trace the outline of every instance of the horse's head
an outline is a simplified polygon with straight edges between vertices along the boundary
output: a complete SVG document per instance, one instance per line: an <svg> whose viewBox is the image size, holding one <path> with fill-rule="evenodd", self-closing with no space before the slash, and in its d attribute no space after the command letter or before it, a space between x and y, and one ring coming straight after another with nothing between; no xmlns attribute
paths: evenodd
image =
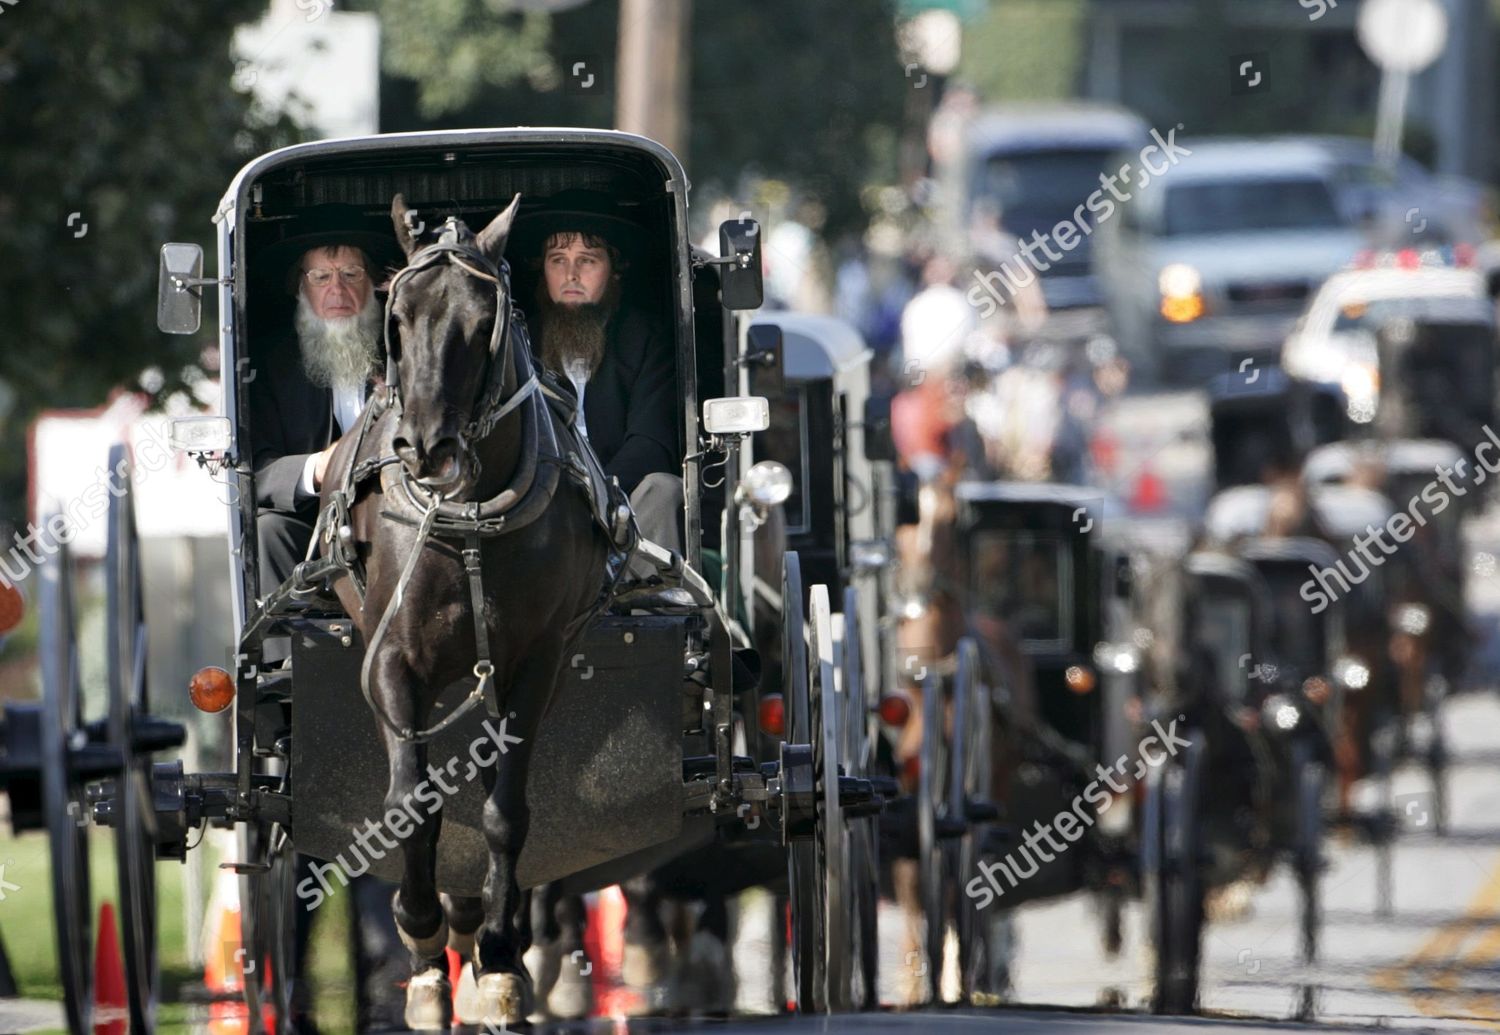
<svg viewBox="0 0 1500 1035"><path fill-rule="evenodd" d="M393 444L397 456L418 482L449 497L459 497L478 476L471 440L481 409L510 373L502 366L510 354L508 345L509 279L502 255L521 198L517 194L509 206L476 235L458 218L450 218L434 235L414 233L402 195L393 197L392 216L397 238L407 256L407 266L392 279L387 314L388 359L400 389L401 413Z"/></svg>

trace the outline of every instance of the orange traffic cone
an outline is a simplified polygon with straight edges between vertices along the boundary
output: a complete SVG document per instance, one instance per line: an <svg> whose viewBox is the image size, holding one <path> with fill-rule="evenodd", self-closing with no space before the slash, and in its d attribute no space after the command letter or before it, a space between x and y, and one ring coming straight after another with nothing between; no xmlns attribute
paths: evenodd
<svg viewBox="0 0 1500 1035"><path fill-rule="evenodd" d="M113 906L108 901L100 905L95 951L94 972L94 1035L126 1035L128 1024L125 978Z"/></svg>
<svg viewBox="0 0 1500 1035"><path fill-rule="evenodd" d="M1131 500L1131 509L1136 512L1152 512L1160 510L1166 505L1167 500L1164 483L1147 467L1142 471L1137 480Z"/></svg>
<svg viewBox="0 0 1500 1035"><path fill-rule="evenodd" d="M236 951L242 944L241 919L237 879L232 871L220 870L208 908L208 922L205 926L204 956L205 960L204 985L210 997L208 1035L247 1035L248 1029L246 1005L241 997L244 985L243 954Z"/></svg>

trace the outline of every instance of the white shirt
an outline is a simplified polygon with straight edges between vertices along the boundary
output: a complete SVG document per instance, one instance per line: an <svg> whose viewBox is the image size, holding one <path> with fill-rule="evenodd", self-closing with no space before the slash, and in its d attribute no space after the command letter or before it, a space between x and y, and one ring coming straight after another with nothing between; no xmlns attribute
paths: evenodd
<svg viewBox="0 0 1500 1035"><path fill-rule="evenodd" d="M333 414L341 435L346 433L354 427L363 409L365 400L365 386L341 386L333 388ZM309 495L316 495L318 491L314 483L314 472L318 455L315 453L308 456L303 469L300 488Z"/></svg>
<svg viewBox="0 0 1500 1035"><path fill-rule="evenodd" d="M586 384L589 378L589 371L586 362L581 359L574 359L567 364L566 373L575 387L578 401L575 417L575 424L584 439L588 440L588 433L584 412L584 401Z"/></svg>

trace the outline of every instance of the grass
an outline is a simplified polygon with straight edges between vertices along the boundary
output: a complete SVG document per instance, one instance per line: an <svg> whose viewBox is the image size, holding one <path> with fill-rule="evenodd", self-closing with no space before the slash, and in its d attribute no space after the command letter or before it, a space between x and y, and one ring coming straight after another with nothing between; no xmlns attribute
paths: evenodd
<svg viewBox="0 0 1500 1035"><path fill-rule="evenodd" d="M62 990L57 971L56 935L52 911L50 855L44 833L0 836L0 863L4 864L5 895L0 904L0 931L20 993L25 998L61 1001ZM203 1008L184 1001L184 989L201 984L202 970L188 963L188 938L203 939L203 931L186 932L184 915L185 865L177 862L157 863L158 937L161 978L157 1031L161 1035L185 1035L202 1027ZM347 893L334 895L315 918L310 956L312 983L317 992L318 1022L325 1032L354 1030L353 965L348 950ZM117 900L113 835L96 830L90 839L90 873L95 927L100 902ZM205 895L212 881L211 866L204 863ZM212 852L207 845L189 854ZM64 1035L60 1030L40 1035Z"/></svg>

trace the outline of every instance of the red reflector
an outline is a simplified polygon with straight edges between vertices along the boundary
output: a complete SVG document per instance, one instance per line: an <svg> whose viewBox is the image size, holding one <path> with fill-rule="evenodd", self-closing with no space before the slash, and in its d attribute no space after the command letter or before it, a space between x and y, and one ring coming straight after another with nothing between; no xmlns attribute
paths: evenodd
<svg viewBox="0 0 1500 1035"><path fill-rule="evenodd" d="M1476 254L1473 246L1467 243L1460 243L1453 246L1453 260L1455 265L1462 267L1472 267L1475 263Z"/></svg>
<svg viewBox="0 0 1500 1035"><path fill-rule="evenodd" d="M24 615L24 600L18 588L0 578L0 635L7 634L19 625Z"/></svg>
<svg viewBox="0 0 1500 1035"><path fill-rule="evenodd" d="M877 709L881 721L887 725L898 728L904 726L910 718L911 706L909 699L903 695L895 694L882 698Z"/></svg>
<svg viewBox="0 0 1500 1035"><path fill-rule="evenodd" d="M759 703L758 714L759 725L763 732L769 735L780 736L785 733L785 716L784 697L778 693L764 696Z"/></svg>
<svg viewBox="0 0 1500 1035"><path fill-rule="evenodd" d="M1405 269L1417 269L1420 265L1420 257L1418 252L1413 249L1401 249L1396 256L1396 264L1398 268Z"/></svg>

